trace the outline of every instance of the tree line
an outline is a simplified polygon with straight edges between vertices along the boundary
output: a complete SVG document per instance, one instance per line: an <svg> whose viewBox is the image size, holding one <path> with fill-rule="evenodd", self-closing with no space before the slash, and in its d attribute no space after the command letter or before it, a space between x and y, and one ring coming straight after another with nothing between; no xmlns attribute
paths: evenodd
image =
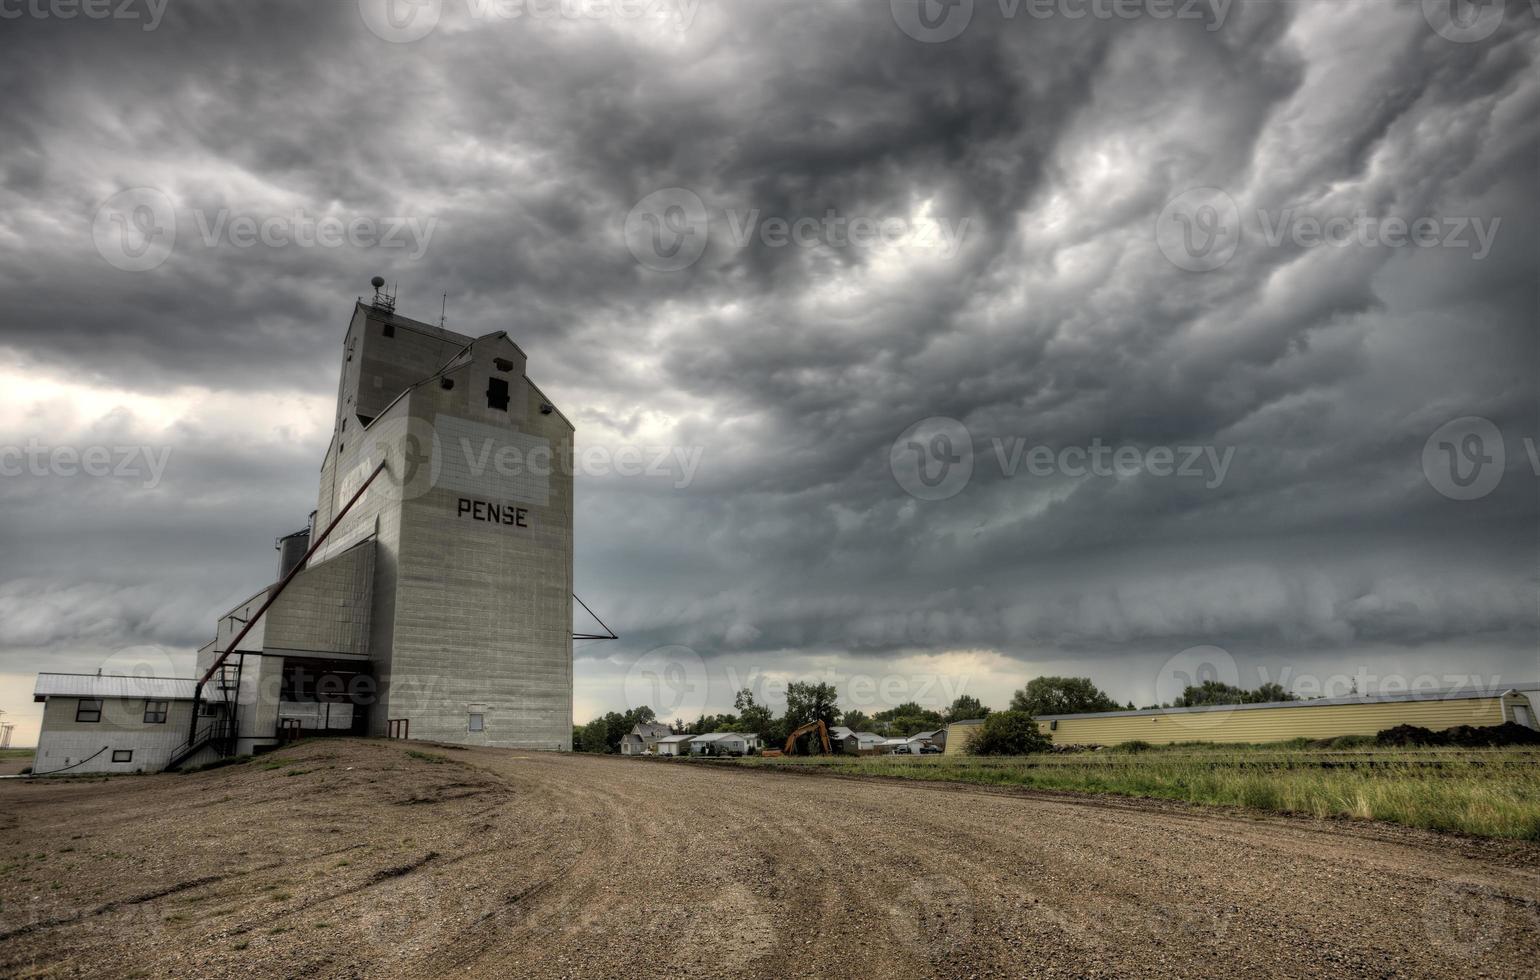
<svg viewBox="0 0 1540 980"><path fill-rule="evenodd" d="M779 716L755 699L750 689L742 689L736 694L733 713L702 715L692 721L676 718L669 726L674 733L697 735L717 731L757 734L770 746L779 746L790 733L806 723L820 719L828 728L841 724L853 730L888 737L906 737L942 728L955 721L986 719L981 735L986 750L998 744L1000 753L1018 754L1046 747L1047 739L1038 732L1032 719L1041 715L1088 713L1136 709L1133 702L1118 703L1087 678L1048 676L1035 678L1014 693L1006 711L994 711L972 695L960 695L942 712L909 702L870 715L858 709L840 710L836 686L828 683L796 682L787 686L786 711ZM644 705L625 712L611 712L573 730L573 750L596 753L619 753L622 738L638 724L658 722L654 709ZM1173 702L1144 706L1154 708L1291 701L1299 698L1273 682L1251 690L1211 680L1188 686ZM802 750L811 749L812 735L807 735Z"/></svg>

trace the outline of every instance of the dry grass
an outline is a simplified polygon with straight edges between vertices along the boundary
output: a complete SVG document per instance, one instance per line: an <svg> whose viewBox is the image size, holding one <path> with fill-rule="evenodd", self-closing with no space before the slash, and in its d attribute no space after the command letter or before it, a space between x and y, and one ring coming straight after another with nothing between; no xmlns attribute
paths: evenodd
<svg viewBox="0 0 1540 980"><path fill-rule="evenodd" d="M736 764L754 766L811 766L842 774L1015 786L1037 789L1111 794L1243 807L1267 811L1390 822L1413 827L1498 838L1540 840L1540 749L1326 749L1259 747L1176 746L1138 753L1110 751L1001 758L905 756L745 759Z"/></svg>

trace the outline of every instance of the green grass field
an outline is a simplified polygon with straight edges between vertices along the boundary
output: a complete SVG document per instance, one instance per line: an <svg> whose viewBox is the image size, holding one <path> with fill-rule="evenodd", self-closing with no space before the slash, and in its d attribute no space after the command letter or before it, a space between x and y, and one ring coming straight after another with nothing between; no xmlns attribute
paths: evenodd
<svg viewBox="0 0 1540 980"><path fill-rule="evenodd" d="M745 758L733 763L751 767L815 767L841 774L1144 797L1314 816L1384 821L1420 828L1502 838L1540 841L1540 748L1460 749L1318 749L1283 746L1178 745L1135 752L1108 750L1093 753L1032 755L1019 757L915 756Z"/></svg>

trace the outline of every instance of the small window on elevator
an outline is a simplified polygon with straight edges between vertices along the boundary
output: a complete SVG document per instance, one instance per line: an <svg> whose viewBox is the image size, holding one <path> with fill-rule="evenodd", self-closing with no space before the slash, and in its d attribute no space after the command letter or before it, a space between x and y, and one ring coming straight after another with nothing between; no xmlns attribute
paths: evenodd
<svg viewBox="0 0 1540 980"><path fill-rule="evenodd" d="M509 386L506 380L498 378L490 378L488 383L487 396L487 404L489 408L501 411L507 411L510 400Z"/></svg>

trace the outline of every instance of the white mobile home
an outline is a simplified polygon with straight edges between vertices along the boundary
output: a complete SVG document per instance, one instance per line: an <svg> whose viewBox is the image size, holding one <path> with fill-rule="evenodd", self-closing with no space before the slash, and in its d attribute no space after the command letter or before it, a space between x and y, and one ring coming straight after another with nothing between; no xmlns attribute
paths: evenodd
<svg viewBox="0 0 1540 980"><path fill-rule="evenodd" d="M728 732L718 732L695 736L689 744L690 754L700 756L742 756L759 751L762 747L762 739L756 734Z"/></svg>

